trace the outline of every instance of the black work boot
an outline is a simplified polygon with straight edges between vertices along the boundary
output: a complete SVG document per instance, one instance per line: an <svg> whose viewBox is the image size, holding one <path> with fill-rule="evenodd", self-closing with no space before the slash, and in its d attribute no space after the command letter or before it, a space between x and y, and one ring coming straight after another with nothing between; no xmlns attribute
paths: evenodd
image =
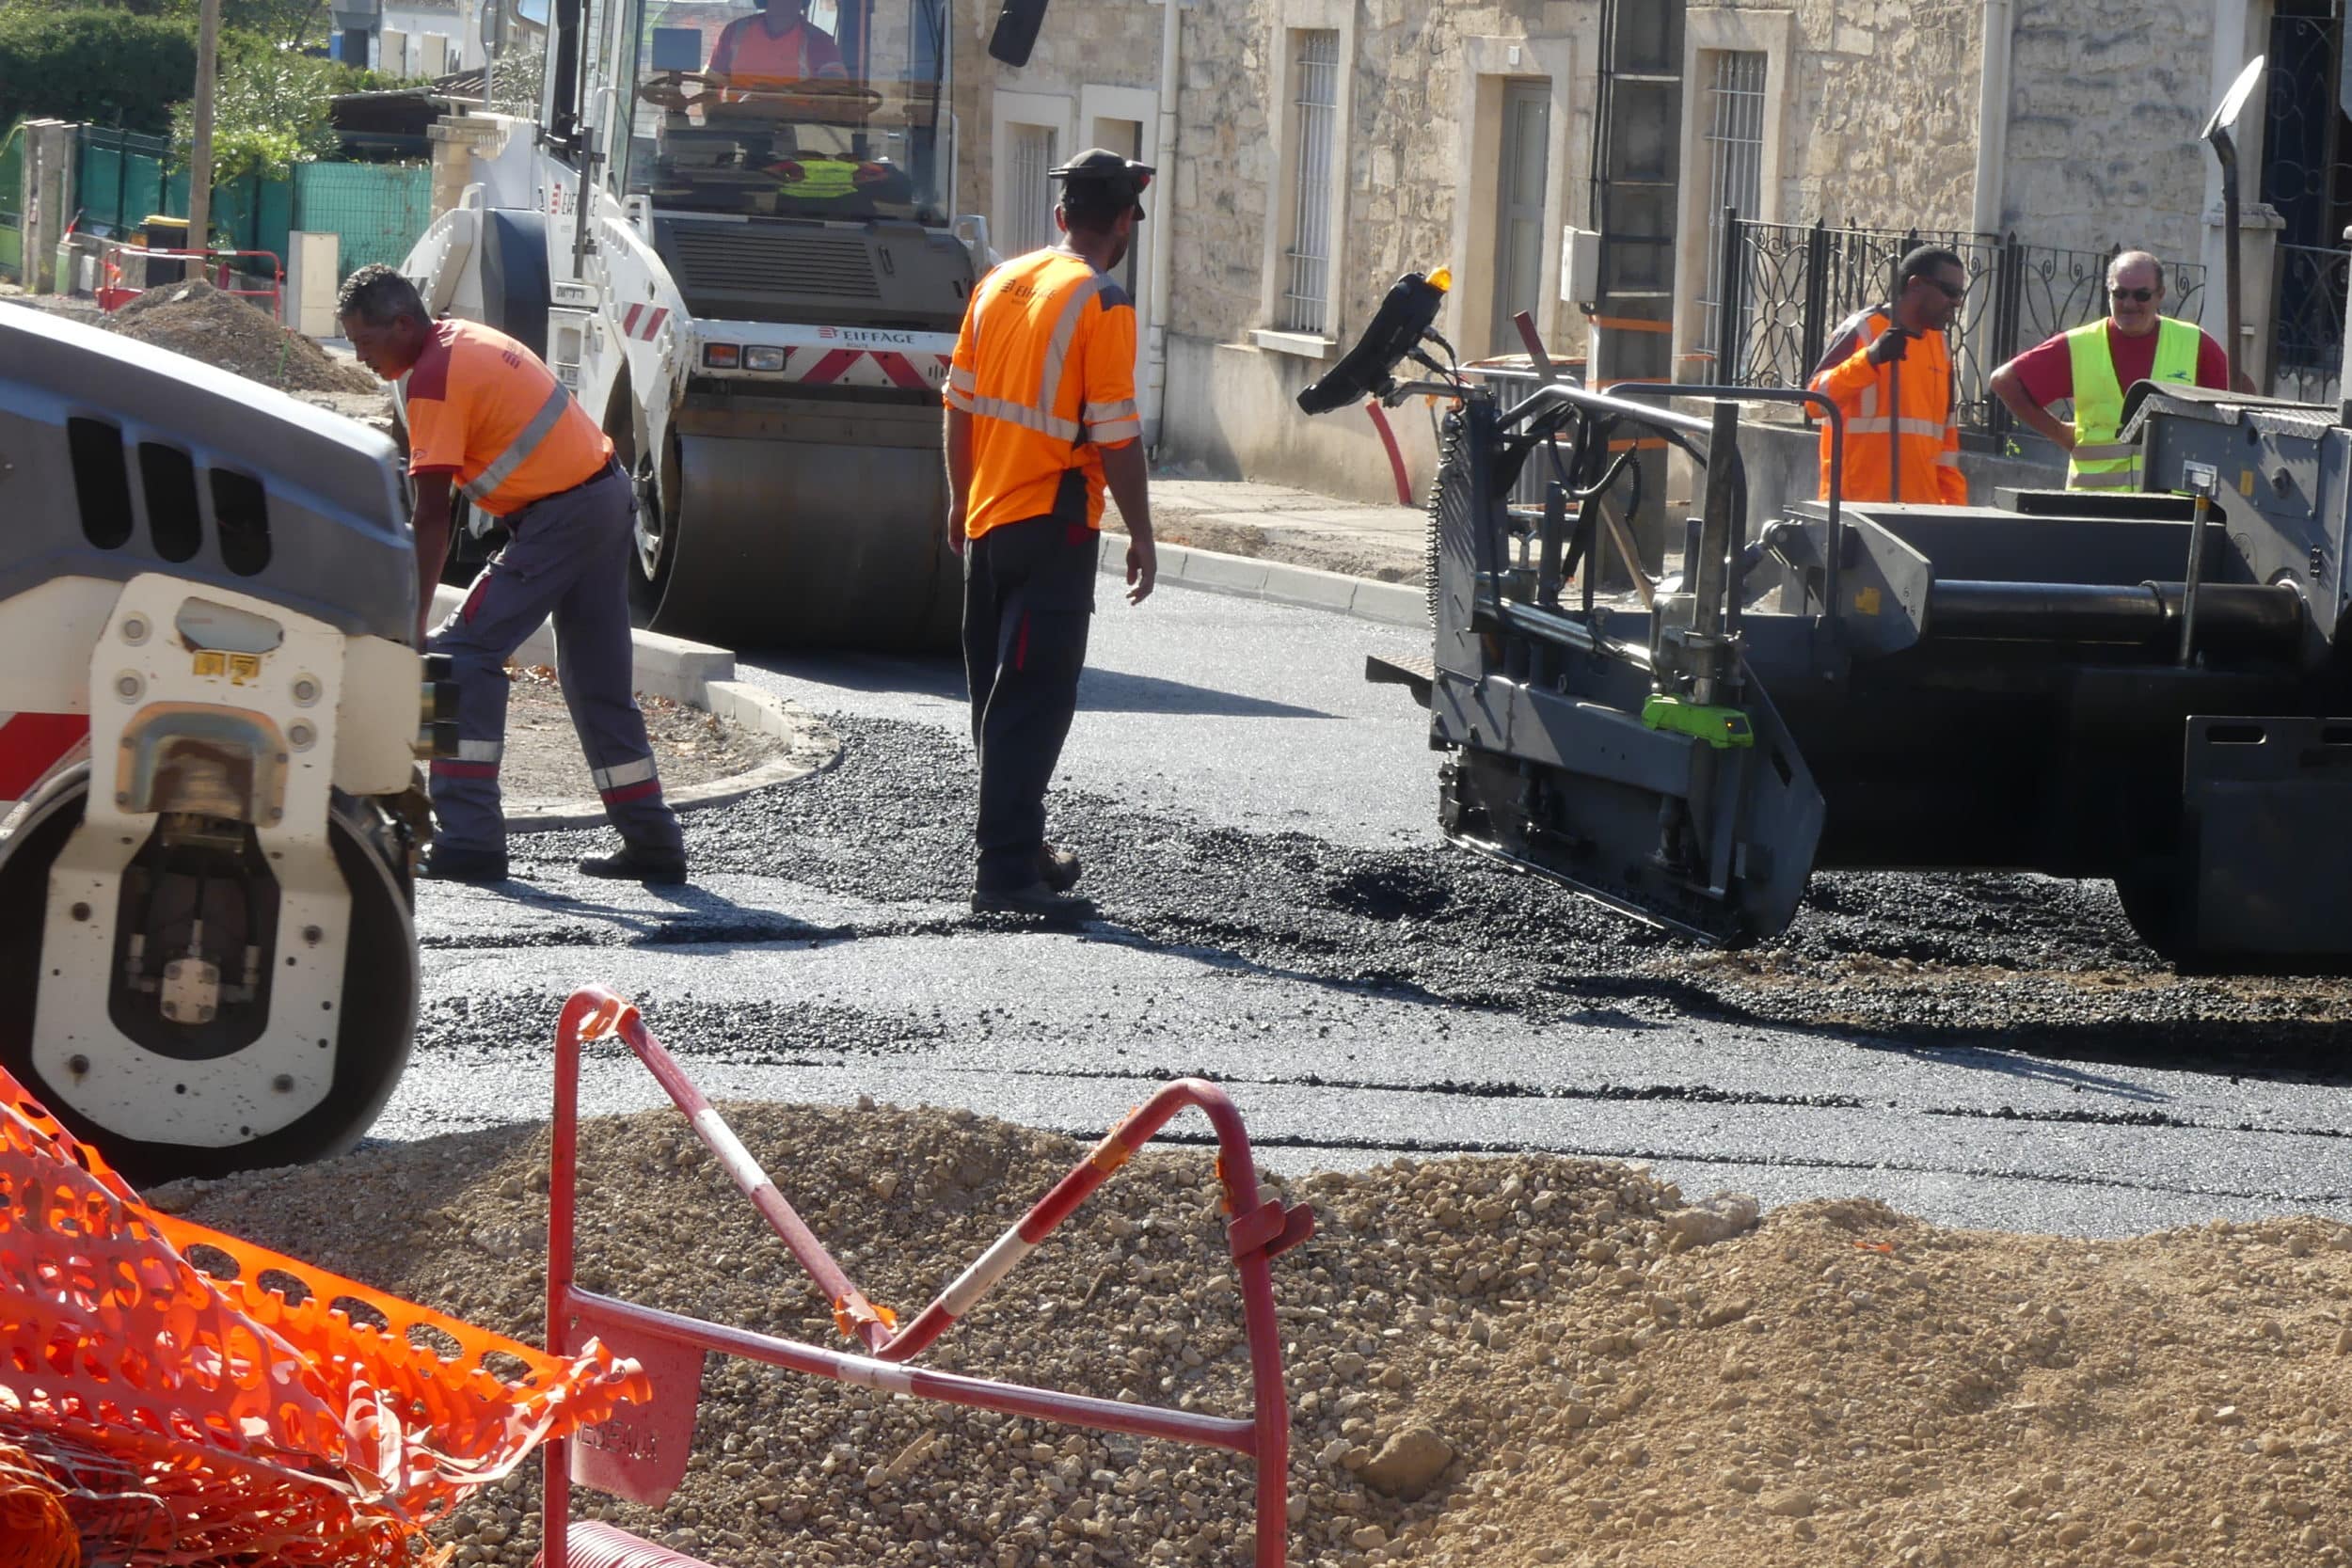
<svg viewBox="0 0 2352 1568"><path fill-rule="evenodd" d="M682 849L672 850L637 844L626 844L620 851L608 856L582 859L578 863L579 872L594 878L633 880L647 884L675 885L687 881L687 861Z"/></svg>
<svg viewBox="0 0 2352 1568"><path fill-rule="evenodd" d="M1075 853L1048 844L1041 849L1038 864L1038 879L1055 893L1068 893L1083 876L1083 863Z"/></svg>
<svg viewBox="0 0 2352 1568"><path fill-rule="evenodd" d="M1041 879L1014 888L990 888L976 884L971 900L972 912L1028 915L1056 923L1077 924L1095 917L1096 908L1089 899L1055 889Z"/></svg>
<svg viewBox="0 0 2352 1568"><path fill-rule="evenodd" d="M426 848L420 874L427 879L477 884L501 882L508 879L508 860L504 851L465 847L444 844L433 844Z"/></svg>

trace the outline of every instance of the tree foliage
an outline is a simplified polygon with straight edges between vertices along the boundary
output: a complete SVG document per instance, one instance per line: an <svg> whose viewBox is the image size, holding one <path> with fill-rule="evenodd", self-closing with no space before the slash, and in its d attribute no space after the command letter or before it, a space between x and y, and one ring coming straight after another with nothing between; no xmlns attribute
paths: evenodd
<svg viewBox="0 0 2352 1568"><path fill-rule="evenodd" d="M224 43L214 97L213 158L216 184L251 173L266 179L285 179L295 164L313 161L337 151L339 138L328 122L331 97L378 85L382 79L337 62L270 47L247 36ZM175 166L186 167L192 160L193 103L184 102L172 107L170 118Z"/></svg>
<svg viewBox="0 0 2352 1568"><path fill-rule="evenodd" d="M0 128L21 118L54 118L95 122L156 135L167 129L171 103L191 93L197 66L193 25L172 18L126 13L122 8L92 5L65 9L21 2L0 8Z"/></svg>

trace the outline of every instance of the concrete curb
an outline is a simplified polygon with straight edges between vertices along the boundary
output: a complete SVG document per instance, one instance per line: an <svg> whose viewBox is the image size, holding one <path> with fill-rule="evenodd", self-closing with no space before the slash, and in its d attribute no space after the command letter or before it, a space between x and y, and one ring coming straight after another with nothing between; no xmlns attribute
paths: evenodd
<svg viewBox="0 0 2352 1568"><path fill-rule="evenodd" d="M1419 586L1383 582L1290 563L1226 554L1184 546L1163 544L1157 546L1158 581L1204 591L1332 611L1380 624L1424 630L1429 624L1426 593ZM1101 573L1124 580L1126 534L1104 531L1098 562Z"/></svg>
<svg viewBox="0 0 2352 1568"><path fill-rule="evenodd" d="M731 651L641 630L632 630L635 689L702 709L729 723L773 737L784 745L786 753L747 772L664 792L673 809L682 812L719 805L830 767L839 754L839 740L796 705L766 690L735 679L735 658ZM601 802L592 798L578 801L509 801L505 809L509 832L594 828L606 822ZM516 662L552 666L556 660L551 626L542 625L514 654ZM436 589L433 621L437 625L462 603L463 590L443 584Z"/></svg>

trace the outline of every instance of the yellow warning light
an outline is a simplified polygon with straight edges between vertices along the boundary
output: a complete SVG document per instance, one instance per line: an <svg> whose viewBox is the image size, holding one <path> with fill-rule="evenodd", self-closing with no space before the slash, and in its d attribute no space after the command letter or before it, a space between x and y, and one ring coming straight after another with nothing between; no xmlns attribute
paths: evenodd
<svg viewBox="0 0 2352 1568"><path fill-rule="evenodd" d="M1440 292L1450 291L1451 281L1451 267L1441 266L1427 275L1427 281Z"/></svg>

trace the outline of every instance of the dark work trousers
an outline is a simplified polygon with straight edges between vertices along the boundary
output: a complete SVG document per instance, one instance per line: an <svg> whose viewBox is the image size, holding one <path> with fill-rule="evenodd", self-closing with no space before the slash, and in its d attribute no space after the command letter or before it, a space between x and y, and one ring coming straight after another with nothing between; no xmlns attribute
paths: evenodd
<svg viewBox="0 0 2352 1568"><path fill-rule="evenodd" d="M1045 793L1073 721L1089 635L1097 573L1098 534L1091 527L1049 515L993 527L966 546L963 644L980 778L977 830L978 887L997 892L1038 880L1038 859L1044 844Z"/></svg>
<svg viewBox="0 0 2352 1568"><path fill-rule="evenodd" d="M635 509L630 485L615 467L596 478L521 509L505 520L514 537L476 578L460 608L430 637L429 649L452 656L458 694L459 757L433 761L430 784L439 840L453 848L504 852L505 836L499 781L509 685L503 667L511 654L552 614L560 685L609 820L628 843L666 851L683 847L678 823L664 800L643 717L633 696L633 655L627 596Z"/></svg>

